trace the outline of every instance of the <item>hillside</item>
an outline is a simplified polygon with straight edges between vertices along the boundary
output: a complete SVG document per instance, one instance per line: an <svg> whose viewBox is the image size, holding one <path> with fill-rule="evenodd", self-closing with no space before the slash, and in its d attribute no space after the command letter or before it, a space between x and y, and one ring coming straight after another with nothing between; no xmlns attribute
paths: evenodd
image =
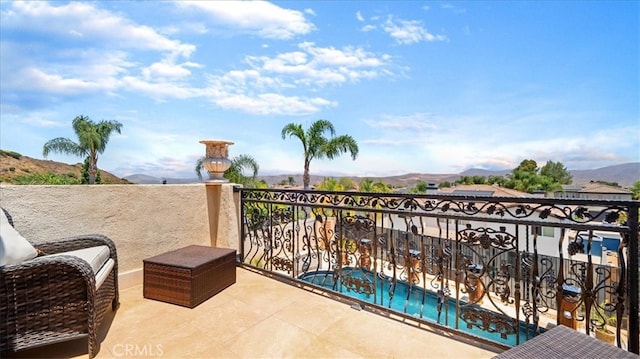
<svg viewBox="0 0 640 359"><path fill-rule="evenodd" d="M73 174L79 178L81 173L81 163L73 165L47 160L42 160L20 155L10 151L0 150L0 182L9 183L17 176L49 172L61 175ZM593 181L599 181L614 182L625 188L631 187L635 181L640 180L640 162L628 163L587 170L570 170L574 184L583 184ZM503 176L511 171L505 170L495 171L480 169L469 169L459 174L436 174L412 173L403 175L382 177L350 177L354 182L358 183L365 178L369 178L375 181L379 180L397 188L412 187L419 181L430 183L440 183L444 181L452 182L463 176ZM101 170L102 183L111 184L151 183L158 184L163 183L163 179L143 174L138 174L120 178L106 171ZM265 180L268 184L273 185L286 181L292 176L298 186L302 184L302 174L283 174L281 175L259 176L258 179ZM166 178L167 182L172 184L185 183L197 183L201 181L196 178ZM311 175L311 184L319 183L326 177L332 176Z"/></svg>
<svg viewBox="0 0 640 359"><path fill-rule="evenodd" d="M590 170L576 170L570 171L573 176L573 182L577 184L587 183L591 181L600 181L615 182L624 187L631 187L635 181L640 180L640 162L634 162L611 166Z"/></svg>
<svg viewBox="0 0 640 359"><path fill-rule="evenodd" d="M71 175L80 178L82 168L82 164L78 163L74 165L48 160L35 159L30 157L21 155L12 151L0 150L0 183L12 183L15 178L19 176L25 176L35 174L53 173L59 175ZM104 170L100 170L101 179L103 184L131 184L132 182L118 177Z"/></svg>
<svg viewBox="0 0 640 359"><path fill-rule="evenodd" d="M569 170L573 177L573 183L578 185L588 183L592 181L600 181L613 182L617 183L621 186L627 188L632 186L634 182L640 180L640 162L628 163L587 170ZM380 180L394 187L412 187L419 181L430 183L440 183L444 181L452 182L458 179L462 176L503 176L511 172L510 170L499 170L495 171L489 170L471 168L459 174L434 174L414 173L396 176L380 177L367 177L375 181ZM302 184L302 174L290 175L259 176L259 179L263 179L270 185L276 184L282 181L287 181L289 177L293 177L297 184ZM313 184L321 182L325 176L311 175L311 183ZM364 179L365 177L349 177L357 183Z"/></svg>

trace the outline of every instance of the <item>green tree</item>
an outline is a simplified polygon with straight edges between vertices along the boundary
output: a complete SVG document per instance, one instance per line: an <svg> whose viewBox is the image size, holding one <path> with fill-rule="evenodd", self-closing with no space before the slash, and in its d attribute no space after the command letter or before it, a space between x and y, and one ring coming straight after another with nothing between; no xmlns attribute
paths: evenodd
<svg viewBox="0 0 640 359"><path fill-rule="evenodd" d="M477 176L462 176L457 180L453 183L458 184L466 185L481 184L486 184L487 182L487 178L483 176L479 176L475 175Z"/></svg>
<svg viewBox="0 0 640 359"><path fill-rule="evenodd" d="M423 181L418 180L415 186L408 190L408 193L420 194L421 193L426 193L428 188L428 183Z"/></svg>
<svg viewBox="0 0 640 359"><path fill-rule="evenodd" d="M438 186L438 188L447 188L452 187L453 184L451 182L447 181L445 181L441 182Z"/></svg>
<svg viewBox="0 0 640 359"><path fill-rule="evenodd" d="M504 186L506 182L507 181L505 177L501 176L492 175L490 176L489 176L486 183L492 185L496 184L500 186Z"/></svg>
<svg viewBox="0 0 640 359"><path fill-rule="evenodd" d="M520 162L519 166L513 171L519 171L537 173L538 169L536 161L531 159L526 159Z"/></svg>
<svg viewBox="0 0 640 359"><path fill-rule="evenodd" d="M94 184L98 170L97 164L98 160L98 154L102 154L105 150L110 137L113 132L121 133L122 124L116 121L101 121L97 123L91 121L88 116L76 116L72 122L72 127L78 138L78 143L74 142L70 139L61 137L53 139L44 144L43 151L43 156L46 158L50 152L59 153L63 153L83 157L89 159L89 165L88 169L89 177L88 184Z"/></svg>
<svg viewBox="0 0 640 359"><path fill-rule="evenodd" d="M89 158L86 158L83 164L81 174L81 184L89 184L90 177L89 174ZM97 171L95 179L95 184L101 184L102 182L101 178L100 171Z"/></svg>
<svg viewBox="0 0 640 359"><path fill-rule="evenodd" d="M638 180L634 182L634 183L630 190L631 190L633 198L633 199L640 200L640 180Z"/></svg>
<svg viewBox="0 0 640 359"><path fill-rule="evenodd" d="M310 175L309 170L312 159L321 159L325 157L331 160L343 153L349 152L354 161L357 157L359 149L357 144L353 137L346 135L335 136L335 130L333 124L329 121L320 119L312 123L306 132L300 124L290 123L286 125L281 132L282 138L292 137L297 137L301 142L303 146L304 163L303 184L305 190L309 190L310 180ZM330 136L329 138L325 137L327 131Z"/></svg>
<svg viewBox="0 0 640 359"><path fill-rule="evenodd" d="M526 192L531 193L535 191L540 189L539 182L540 177L534 172L520 170L514 169L505 185L505 187L517 190L522 192Z"/></svg>
<svg viewBox="0 0 640 359"><path fill-rule="evenodd" d="M561 162L554 162L549 160L540 170L540 175L545 176L551 178L555 182L561 185L567 185L572 183L572 175Z"/></svg>
<svg viewBox="0 0 640 359"><path fill-rule="evenodd" d="M257 180L252 182L251 185L253 188L262 189L266 189L270 187L268 183L263 179L259 180Z"/></svg>
<svg viewBox="0 0 640 359"><path fill-rule="evenodd" d="M512 171L507 177L504 187L515 189L519 191L531 193L538 191L550 192L562 190L562 185L571 183L572 177L565 167L561 162L548 161L542 168L538 168L536 161L530 159L526 159L521 162L519 166Z"/></svg>
<svg viewBox="0 0 640 359"><path fill-rule="evenodd" d="M531 193L539 189L539 177L537 173L538 167L535 160L525 159L509 174L507 176L507 182L505 183L505 187L517 190L523 192Z"/></svg>
<svg viewBox="0 0 640 359"><path fill-rule="evenodd" d="M358 187L360 192L386 193L392 192L391 187L385 183L379 180L375 182L369 178L365 178L360 182Z"/></svg>
<svg viewBox="0 0 640 359"><path fill-rule="evenodd" d="M231 159L231 166L224 172L223 177L233 183L241 184L248 187L253 187L257 184L256 179L259 170L259 166L256 160L252 157L245 154L241 154ZM196 162L195 170L198 176L198 178L202 180L202 176L203 162L206 157L201 157ZM247 170L251 175L244 175Z"/></svg>
<svg viewBox="0 0 640 359"><path fill-rule="evenodd" d="M351 190L356 188L355 184L350 178L346 177L342 177L338 179L331 177L329 177L324 179L321 183L316 186L315 189L329 191L346 191Z"/></svg>

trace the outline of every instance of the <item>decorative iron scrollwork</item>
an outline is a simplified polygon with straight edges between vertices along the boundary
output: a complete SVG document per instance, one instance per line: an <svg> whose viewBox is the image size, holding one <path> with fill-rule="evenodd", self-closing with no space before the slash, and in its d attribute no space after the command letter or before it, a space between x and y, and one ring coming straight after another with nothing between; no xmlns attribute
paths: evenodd
<svg viewBox="0 0 640 359"><path fill-rule="evenodd" d="M341 275L340 279L348 291L353 291L357 293L364 294L368 297L370 295L374 293L374 284L366 279L355 277L348 275Z"/></svg>
<svg viewBox="0 0 640 359"><path fill-rule="evenodd" d="M296 279L315 270L339 278L345 291L374 294L373 283L354 276L343 275L343 266L350 264L357 271L366 269L374 271L376 285L385 283L385 289L374 296L381 307L388 308L391 300L422 296L422 306L430 305L428 290L439 292L442 299L438 312L450 314L452 310L460 310L454 324L447 319L443 325L458 326L463 319L468 326L499 333L502 338L520 331L516 344L535 334L541 314L561 307L564 283L579 288L578 301L575 306L577 319L591 329L596 326L591 317L598 311L617 316L619 339L621 322L629 316L625 306L630 294L624 284L637 277L637 268L627 268L625 262L629 255L629 241L637 241L637 224L620 221L622 217L638 211L638 204L632 201L617 201L540 198L507 198L471 196L397 194L259 189L241 189L243 263L260 268L284 272ZM565 232L617 232L627 243L618 248L619 263L599 266L600 260L592 253L586 236L565 236ZM543 228L554 228L556 258L548 253L549 235ZM536 243L538 236L545 237L545 253L540 253ZM474 292L483 288L481 295L465 297L458 294ZM410 296L395 290L409 284ZM637 336L638 328L627 329L627 337ZM567 250L573 257L565 260ZM483 308L476 306L482 300Z"/></svg>
<svg viewBox="0 0 640 359"><path fill-rule="evenodd" d="M293 270L293 262L289 259L277 257L273 257L271 261L273 267L277 270L283 271L290 272Z"/></svg>
<svg viewBox="0 0 640 359"><path fill-rule="evenodd" d="M517 323L514 319L486 310L480 308L476 306L470 306L468 307L462 307L460 311L460 319L467 323L467 327L470 328L476 327L484 331L495 333L499 333L502 339L507 339L507 336L516 334L516 327Z"/></svg>

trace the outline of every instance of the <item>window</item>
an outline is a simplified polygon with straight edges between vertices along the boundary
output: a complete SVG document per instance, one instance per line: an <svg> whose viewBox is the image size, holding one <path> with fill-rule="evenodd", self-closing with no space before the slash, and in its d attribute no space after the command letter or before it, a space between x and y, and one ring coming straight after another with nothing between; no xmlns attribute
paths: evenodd
<svg viewBox="0 0 640 359"><path fill-rule="evenodd" d="M539 226L532 226L532 234L536 234L540 236L549 237L554 237L555 232L553 227Z"/></svg>

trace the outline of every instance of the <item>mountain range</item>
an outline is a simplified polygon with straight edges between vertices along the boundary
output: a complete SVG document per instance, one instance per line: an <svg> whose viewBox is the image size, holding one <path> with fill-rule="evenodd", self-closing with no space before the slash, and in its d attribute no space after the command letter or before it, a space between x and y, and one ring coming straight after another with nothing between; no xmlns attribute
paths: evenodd
<svg viewBox="0 0 640 359"><path fill-rule="evenodd" d="M72 173L79 177L82 165L78 163L72 165L54 161L31 158L12 151L0 150L0 182L12 183L12 178L17 176L38 173L53 173L61 175ZM631 187L635 181L640 180L640 161L587 170L570 170L574 184L583 184L593 181L604 181L618 184L623 187ZM369 178L375 181L379 180L396 188L413 187L419 181L430 183L452 182L463 176L504 176L512 171L508 170L495 171L475 168L456 174L443 174L411 173L402 175L381 177L349 177L358 184L363 178ZM123 184L127 183L142 184L160 184L164 182L171 184L202 183L197 177L189 178L161 178L143 174L135 174L121 178L101 169L101 176L105 184ZM270 185L287 182L291 176L297 185L302 185L302 174L282 174L276 175L257 176L259 180L263 180ZM311 184L320 183L325 178L338 176L311 174Z"/></svg>
<svg viewBox="0 0 640 359"><path fill-rule="evenodd" d="M631 187L635 181L640 180L640 161L586 170L569 170L573 177L573 184L584 184L593 181L605 181L611 183L617 183L623 187ZM356 184L365 178L369 178L375 181L379 180L395 187L412 187L419 181L430 183L438 183L446 181L452 182L463 176L504 176L512 171L504 170L497 171L473 168L457 174L437 174L415 173L394 176L378 177L365 177L349 176ZM161 183L165 180L169 183L177 184L182 183L198 183L203 181L196 178L161 178L139 174L124 177L130 182L144 184ZM278 175L257 176L259 180L263 180L270 185L286 182L291 176L296 184L302 184L302 174L282 174ZM310 179L312 184L321 182L325 178L338 176L312 175Z"/></svg>

